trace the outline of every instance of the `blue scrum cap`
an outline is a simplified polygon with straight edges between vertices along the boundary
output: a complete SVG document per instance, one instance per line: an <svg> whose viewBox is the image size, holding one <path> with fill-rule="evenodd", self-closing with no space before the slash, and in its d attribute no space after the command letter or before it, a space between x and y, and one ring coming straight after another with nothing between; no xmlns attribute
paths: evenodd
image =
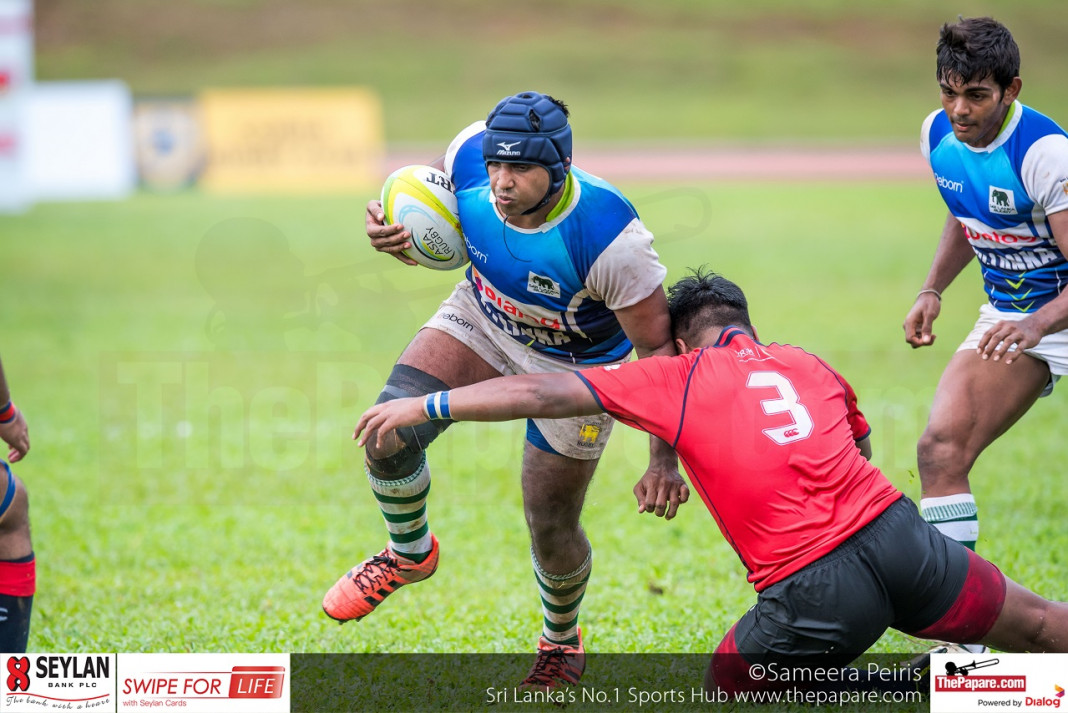
<svg viewBox="0 0 1068 713"><path fill-rule="evenodd" d="M572 147L572 135L566 111L549 96L536 92L523 92L500 101L487 117L482 147L484 161L537 164L548 170L551 182L550 189L542 205L563 186L571 163Z"/></svg>

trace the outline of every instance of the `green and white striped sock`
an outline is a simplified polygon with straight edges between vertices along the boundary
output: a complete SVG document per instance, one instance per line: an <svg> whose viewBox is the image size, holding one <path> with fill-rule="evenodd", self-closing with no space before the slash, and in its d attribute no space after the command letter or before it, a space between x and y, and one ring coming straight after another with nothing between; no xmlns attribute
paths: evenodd
<svg viewBox="0 0 1068 713"><path fill-rule="evenodd" d="M974 551L978 540L979 526L976 501L971 493L962 493L949 496L922 498L920 502L921 516L949 538L956 540Z"/></svg>
<svg viewBox="0 0 1068 713"><path fill-rule="evenodd" d="M380 480L367 471L367 476L385 521L391 542L391 549L398 555L418 563L426 559L432 548L431 536L426 514L426 501L430 486L430 473L425 455L414 473L404 478L396 480Z"/></svg>
<svg viewBox="0 0 1068 713"><path fill-rule="evenodd" d="M553 643L575 646L579 645L578 624L579 609L592 569L592 549L581 566L569 574L557 575L546 572L539 562L532 548L531 557L535 574L539 587L543 612L543 635Z"/></svg>

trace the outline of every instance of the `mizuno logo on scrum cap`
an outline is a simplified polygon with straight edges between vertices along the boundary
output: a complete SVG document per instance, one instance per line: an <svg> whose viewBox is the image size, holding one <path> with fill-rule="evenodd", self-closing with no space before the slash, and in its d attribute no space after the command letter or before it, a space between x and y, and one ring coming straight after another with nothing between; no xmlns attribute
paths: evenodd
<svg viewBox="0 0 1068 713"><path fill-rule="evenodd" d="M497 144L500 148L495 155L499 156L519 156L521 152L513 150L513 148L521 143L521 141L514 142L498 142Z"/></svg>

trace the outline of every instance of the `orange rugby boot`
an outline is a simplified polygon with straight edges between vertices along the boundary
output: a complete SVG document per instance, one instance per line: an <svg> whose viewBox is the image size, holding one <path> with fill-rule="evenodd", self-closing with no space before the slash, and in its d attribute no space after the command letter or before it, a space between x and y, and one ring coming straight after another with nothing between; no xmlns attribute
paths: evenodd
<svg viewBox="0 0 1068 713"><path fill-rule="evenodd" d="M537 656L531 671L521 684L522 688L552 689L564 686L573 686L577 685L585 669L585 652L580 628L578 632L579 642L577 646L560 644L549 641L544 635L539 639Z"/></svg>
<svg viewBox="0 0 1068 713"><path fill-rule="evenodd" d="M425 580L435 572L439 559L439 545L435 536L431 534L432 548L428 557L422 563L415 563L405 558L398 558L389 545L380 553L366 560L341 577L325 595L322 606L326 615L339 622L358 621L370 613L390 594L403 585Z"/></svg>

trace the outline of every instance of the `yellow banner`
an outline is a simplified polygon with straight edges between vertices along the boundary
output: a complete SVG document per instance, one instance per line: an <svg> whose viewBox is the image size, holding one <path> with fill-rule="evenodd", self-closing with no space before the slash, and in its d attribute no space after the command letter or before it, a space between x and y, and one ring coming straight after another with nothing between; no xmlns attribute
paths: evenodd
<svg viewBox="0 0 1068 713"><path fill-rule="evenodd" d="M295 88L291 89L220 89L201 92L200 101L208 152L207 166L200 184L207 190L223 193L269 193L354 192L377 188L381 182L384 147L381 101L375 92L361 88Z"/></svg>

